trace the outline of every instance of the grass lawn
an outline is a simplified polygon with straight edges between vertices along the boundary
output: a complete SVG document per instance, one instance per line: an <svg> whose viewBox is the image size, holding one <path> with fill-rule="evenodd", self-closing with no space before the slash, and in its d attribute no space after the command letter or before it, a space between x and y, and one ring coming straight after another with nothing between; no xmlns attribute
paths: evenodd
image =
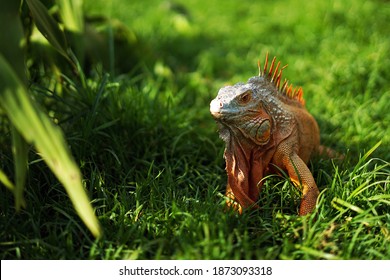
<svg viewBox="0 0 390 280"><path fill-rule="evenodd" d="M84 177L84 183L105 233L101 239L95 240L78 217L64 189L32 148L29 157L29 174L25 192L26 208L16 213L12 193L0 186L0 257L4 259L390 259L390 31L390 5L387 1L339 0L313 1L241 1L225 0L125 1L85 0L85 13L89 18L105 16L124 26L134 43L125 53L115 44L111 50L119 58L111 61L109 74L97 66L87 73L88 93L82 99L77 84L60 102L41 102L48 111L53 110ZM346 155L342 162L318 157L311 161L310 167L321 193L315 215L308 217L298 217L299 195L288 179L281 176L273 176L266 181L259 199L260 209L239 214L224 209L225 167L223 157L224 143L218 138L217 127L209 112L209 104L222 86L246 80L258 74L257 61L263 60L267 52L289 65L284 74L292 83L303 87L307 107L319 123L322 143ZM0 124L0 168L9 174L13 172L9 133L5 125ZM46 85L32 82L32 88L38 100ZM130 58L137 62L129 64Z"/></svg>

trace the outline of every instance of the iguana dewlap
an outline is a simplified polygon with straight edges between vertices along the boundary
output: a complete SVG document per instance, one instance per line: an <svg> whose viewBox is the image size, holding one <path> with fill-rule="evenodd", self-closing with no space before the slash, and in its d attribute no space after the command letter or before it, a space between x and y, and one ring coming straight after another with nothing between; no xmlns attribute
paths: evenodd
<svg viewBox="0 0 390 280"><path fill-rule="evenodd" d="M217 96L210 104L210 112L218 124L220 136L226 144L224 156L226 163L226 169L228 178L226 194L234 203L228 202L229 205L235 205L239 212L244 208L256 206L263 180L266 175L284 170L288 175L293 183L303 192L299 210L300 215L308 214L314 210L319 192L312 175L306 164L312 155L320 149L319 129L316 121L304 106L303 93L301 88L293 90L286 80L281 86L282 71L285 67L280 68L280 61L275 67L275 57L268 70L268 54L262 71L259 64L259 76L250 78L247 83L238 83L232 86L227 86L220 89Z"/></svg>

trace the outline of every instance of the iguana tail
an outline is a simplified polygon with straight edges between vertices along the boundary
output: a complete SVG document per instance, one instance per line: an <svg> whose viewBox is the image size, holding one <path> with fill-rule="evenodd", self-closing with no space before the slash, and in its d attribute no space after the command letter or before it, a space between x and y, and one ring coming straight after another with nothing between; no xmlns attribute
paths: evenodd
<svg viewBox="0 0 390 280"><path fill-rule="evenodd" d="M318 149L318 155L322 157L326 157L332 159L343 160L345 156L334 150L333 149L326 146L320 145Z"/></svg>

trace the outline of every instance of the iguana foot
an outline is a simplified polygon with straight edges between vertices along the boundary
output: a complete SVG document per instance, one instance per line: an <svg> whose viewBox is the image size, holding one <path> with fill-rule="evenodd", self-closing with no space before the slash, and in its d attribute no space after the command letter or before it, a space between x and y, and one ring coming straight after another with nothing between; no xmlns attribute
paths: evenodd
<svg viewBox="0 0 390 280"><path fill-rule="evenodd" d="M301 200L299 211L299 215L302 216L309 214L313 212L315 208L317 199L319 194L317 187L314 188L310 189L309 189L306 194L304 194Z"/></svg>

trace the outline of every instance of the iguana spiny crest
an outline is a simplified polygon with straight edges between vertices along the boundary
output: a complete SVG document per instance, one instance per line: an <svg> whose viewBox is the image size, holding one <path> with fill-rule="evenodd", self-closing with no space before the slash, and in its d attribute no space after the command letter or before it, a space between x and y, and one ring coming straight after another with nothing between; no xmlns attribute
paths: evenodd
<svg viewBox="0 0 390 280"><path fill-rule="evenodd" d="M227 86L220 89L217 96L210 104L210 112L218 124L220 135L226 144L225 157L228 180L226 195L234 201L237 209L241 212L242 208L253 207L257 201L263 178L270 173L276 172L281 169L286 171L295 185L299 186L303 193L299 212L301 216L313 211L318 194L318 190L311 173L306 165L312 154L319 150L319 131L316 120L306 111L302 88L294 89L286 80L281 85L282 73L286 66L280 68L280 61L275 66L276 58L272 60L268 69L268 54L267 54L263 70L259 65L259 76L250 78L246 83L238 83L232 86Z"/></svg>

